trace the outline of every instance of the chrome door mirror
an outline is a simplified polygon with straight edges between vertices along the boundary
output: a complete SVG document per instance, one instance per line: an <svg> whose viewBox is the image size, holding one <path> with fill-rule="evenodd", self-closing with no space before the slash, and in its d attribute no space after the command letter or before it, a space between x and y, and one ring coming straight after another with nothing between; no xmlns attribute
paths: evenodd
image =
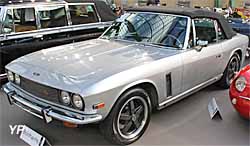
<svg viewBox="0 0 250 146"><path fill-rule="evenodd" d="M198 40L197 43L198 46L206 47L208 45L208 41L204 40Z"/></svg>
<svg viewBox="0 0 250 146"><path fill-rule="evenodd" d="M208 41L204 40L198 40L197 42L197 46L196 44L195 48L199 53L202 49L202 48L207 46L208 45Z"/></svg>

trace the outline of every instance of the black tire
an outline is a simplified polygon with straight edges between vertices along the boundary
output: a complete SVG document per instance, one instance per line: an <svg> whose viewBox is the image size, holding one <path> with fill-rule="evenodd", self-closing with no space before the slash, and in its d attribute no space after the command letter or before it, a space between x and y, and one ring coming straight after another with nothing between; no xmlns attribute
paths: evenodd
<svg viewBox="0 0 250 146"><path fill-rule="evenodd" d="M234 72L238 72L240 70L241 62L239 55L236 52L230 59L230 61L229 61L227 66L223 74L222 78L219 83L219 84L222 88L227 89L230 87L231 83L234 78Z"/></svg>
<svg viewBox="0 0 250 146"><path fill-rule="evenodd" d="M147 93L144 89L139 88L135 88L130 90L122 95L117 101L113 107L111 111L105 120L101 123L100 124L100 129L102 133L106 139L114 144L123 145L127 145L132 143L136 141L143 135L146 130L148 126L150 121L151 111L152 109L150 99ZM124 128L120 127L124 126ZM135 105L133 106L130 105Z"/></svg>

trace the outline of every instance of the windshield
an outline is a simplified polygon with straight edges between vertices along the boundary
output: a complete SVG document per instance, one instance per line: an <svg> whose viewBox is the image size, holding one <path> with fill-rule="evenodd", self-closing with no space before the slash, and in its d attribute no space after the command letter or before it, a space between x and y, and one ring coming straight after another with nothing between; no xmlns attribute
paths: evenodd
<svg viewBox="0 0 250 146"><path fill-rule="evenodd" d="M101 38L108 39L119 39L140 42L146 42L163 46L177 48L182 48L185 41L186 31L188 19L185 17L170 15L161 14L147 13L126 13L116 20L110 28L105 32Z"/></svg>

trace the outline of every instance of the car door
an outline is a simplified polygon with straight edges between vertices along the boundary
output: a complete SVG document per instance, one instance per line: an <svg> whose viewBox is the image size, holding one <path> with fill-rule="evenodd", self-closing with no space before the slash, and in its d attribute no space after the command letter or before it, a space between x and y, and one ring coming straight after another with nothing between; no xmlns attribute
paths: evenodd
<svg viewBox="0 0 250 146"><path fill-rule="evenodd" d="M94 3L69 3L68 6L68 10L70 15L71 25L79 29L76 29L70 33L70 36L73 37L78 36L77 39L82 40L86 40L86 38L96 38L102 34L107 27L101 26L100 27L98 23L101 22L101 19Z"/></svg>
<svg viewBox="0 0 250 146"><path fill-rule="evenodd" d="M2 28L1 32L4 36L0 41L1 45L0 50L0 54L2 58L1 60L2 62L0 67L1 69L1 73L5 72L4 71L4 66L11 61L26 54L36 51L37 50L33 50L34 48L35 47L30 47L30 45L34 40L33 36L29 33L34 33L37 29L37 24L34 7L29 7L22 6L18 7L9 7L6 11L5 17L3 19Z"/></svg>
<svg viewBox="0 0 250 146"><path fill-rule="evenodd" d="M36 7L37 9L38 18L40 30L39 29L40 34L38 35L41 35L44 41L49 48L51 46L46 43L50 40L63 39L68 37L67 25L68 27L69 25L68 17L67 13L66 8L64 4L60 4L56 5L39 5ZM54 46L58 44L53 44L57 42L55 41L53 42L49 42ZM63 40L66 41L68 40Z"/></svg>
<svg viewBox="0 0 250 146"><path fill-rule="evenodd" d="M214 20L206 18L199 18L193 20L193 32L190 36L190 40L191 44L189 44L189 47L182 55L184 67L183 78L182 90L183 92L190 89L197 87L198 87L204 83L219 75L220 73L222 53L222 48L221 50L222 45L217 40L218 36L215 27L216 23Z"/></svg>

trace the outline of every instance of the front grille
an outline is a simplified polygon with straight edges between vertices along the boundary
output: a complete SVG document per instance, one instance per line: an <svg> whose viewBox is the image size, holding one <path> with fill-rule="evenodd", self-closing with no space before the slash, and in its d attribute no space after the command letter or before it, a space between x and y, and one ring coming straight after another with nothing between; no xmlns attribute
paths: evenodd
<svg viewBox="0 0 250 146"><path fill-rule="evenodd" d="M40 84L35 82L22 77L21 78L21 85L20 85L22 89L31 94L37 97L50 101L57 103L59 103L59 92L60 94L59 90L51 87L49 87L45 85Z"/></svg>

